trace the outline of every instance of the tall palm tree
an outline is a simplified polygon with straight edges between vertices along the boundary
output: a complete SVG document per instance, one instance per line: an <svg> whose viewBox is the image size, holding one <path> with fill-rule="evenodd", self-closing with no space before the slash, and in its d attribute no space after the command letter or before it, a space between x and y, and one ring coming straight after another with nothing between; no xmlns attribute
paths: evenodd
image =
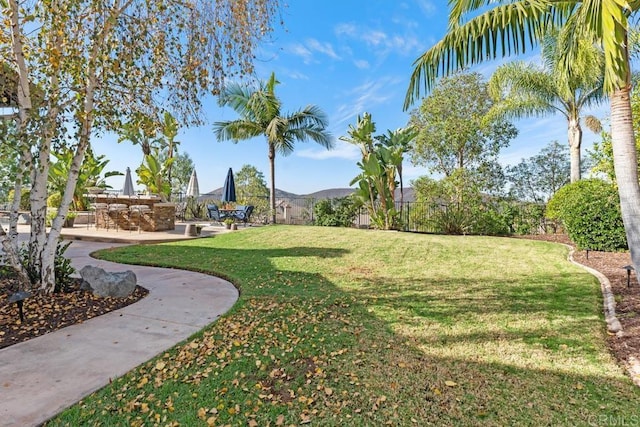
<svg viewBox="0 0 640 427"><path fill-rule="evenodd" d="M569 0L565 1L543 0L450 0L449 30L445 37L416 60L405 101L406 109L419 97L421 88L430 89L439 74L447 74L495 57L522 53L540 43L544 34L564 28L573 36L568 44L564 45L563 66L571 70L580 39L592 40L599 43L604 52L605 61L604 74L604 91L609 95L611 112L611 131L615 170L621 203L621 211L633 263L636 271L640 271L640 193L630 99L631 84L630 57L628 47L629 19L640 9L640 0Z"/></svg>
<svg viewBox="0 0 640 427"><path fill-rule="evenodd" d="M542 68L522 61L510 62L499 67L489 79L489 92L497 102L494 107L494 113L507 118L518 118L560 113L567 119L571 169L570 177L572 182L579 181L581 172L581 145L582 139L581 114L583 109L596 104L604 100L603 85L603 52L587 40L581 40L576 60L581 61L581 66L575 66L570 70L565 67L559 42L566 39L563 35L548 34L542 42ZM601 132L601 123L596 117L589 115L583 118L588 128L597 133Z"/></svg>
<svg viewBox="0 0 640 427"><path fill-rule="evenodd" d="M268 81L259 83L258 87L245 86L238 84L232 84L226 87L219 96L219 105L224 106L229 106L241 116L238 120L218 122L214 123L214 131L219 141L231 140L236 142L264 135L268 145L268 157L270 164L270 178L271 182L270 197L271 218L272 224L276 221L275 198L275 157L277 152L285 156L293 152L295 141L304 141L311 139L329 150L333 145L332 135L326 130L328 123L326 116L318 106L309 105L291 114L283 115L281 111L281 101L275 96L275 87L278 83L273 72Z"/></svg>

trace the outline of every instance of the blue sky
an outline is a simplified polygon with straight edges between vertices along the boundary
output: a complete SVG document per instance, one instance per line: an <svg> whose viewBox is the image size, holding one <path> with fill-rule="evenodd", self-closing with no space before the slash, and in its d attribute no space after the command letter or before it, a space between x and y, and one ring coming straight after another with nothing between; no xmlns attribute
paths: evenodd
<svg viewBox="0 0 640 427"><path fill-rule="evenodd" d="M413 61L445 35L448 12L446 2L433 0L351 0L324 2L301 0L292 0L283 11L284 23L257 52L256 69L258 78L267 79L273 70L281 84L275 88L285 111L294 111L308 104L316 104L329 116L329 129L335 140L335 148L329 152L313 142L297 143L294 154L276 157L276 186L286 191L305 194L328 188L348 187L350 182L358 173L359 148L338 140L364 111L371 112L378 134L407 125L409 113L402 110ZM253 165L269 179L266 141L262 138L234 143L217 141L212 130L212 123L219 120L232 120L238 117L232 110L219 108L214 97L206 101L206 114L210 123L199 128L182 129L177 139L181 142L178 150L188 153L194 161L202 193L221 187L229 166L237 171L245 164ZM502 164L513 164L538 153L541 148L554 140L567 143L566 121L561 115L514 122L521 134L501 153ZM114 135L94 140L93 147L98 154L106 154L111 160L106 169L124 171L128 165L133 171L142 161L141 149L126 142L118 144ZM415 167L407 161L404 169L405 183L429 172L423 167ZM473 69L488 77L501 62L492 61ZM590 147L597 136L584 130L583 150ZM107 181L115 190L122 187L123 177L113 177ZM605 104L592 113L603 119L608 109ZM519 59L536 60L536 52Z"/></svg>

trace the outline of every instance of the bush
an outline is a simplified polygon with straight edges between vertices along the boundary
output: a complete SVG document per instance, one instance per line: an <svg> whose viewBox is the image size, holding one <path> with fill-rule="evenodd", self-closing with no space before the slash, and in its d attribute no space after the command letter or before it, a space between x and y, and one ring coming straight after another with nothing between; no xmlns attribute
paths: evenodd
<svg viewBox="0 0 640 427"><path fill-rule="evenodd" d="M531 234L536 234L544 232L545 206L541 204L535 203L504 200L500 202L500 209L502 216L508 225L510 233L522 235Z"/></svg>
<svg viewBox="0 0 640 427"><path fill-rule="evenodd" d="M500 208L498 204L487 200L485 203L475 207L473 211L473 219L472 234L485 235L507 235L511 234L510 224L509 223L508 218Z"/></svg>
<svg viewBox="0 0 640 427"><path fill-rule="evenodd" d="M627 249L626 236L620 212L620 205L618 193L613 185L598 179L589 179L575 182L562 187L551 199L547 206L546 214L549 219L557 219L561 221L570 238L579 248L604 251L611 251Z"/></svg>
<svg viewBox="0 0 640 427"><path fill-rule="evenodd" d="M23 188L21 191L21 196L20 201L19 210L24 211L29 211L30 209L30 191L27 189ZM8 199L9 203L12 203L14 198L15 190L10 190L8 194Z"/></svg>
<svg viewBox="0 0 640 427"><path fill-rule="evenodd" d="M61 193L57 192L53 192L55 193L50 194L48 198L47 199L47 207L55 208L59 208L61 203Z"/></svg>
<svg viewBox="0 0 640 427"><path fill-rule="evenodd" d="M56 293L63 292L67 292L74 280L72 276L76 271L73 267L70 259L64 256L64 253L68 248L72 242L65 242L61 241L57 244L54 262L55 277L56 281L54 291ZM39 279L39 274L38 270L29 265L29 256L28 245L23 245L20 249L20 255L21 261L26 270L32 284L38 283Z"/></svg>
<svg viewBox="0 0 640 427"><path fill-rule="evenodd" d="M350 197L342 197L344 198L327 199L319 200L314 207L314 225L327 226L336 226L349 227L353 226L354 221L357 214L358 208Z"/></svg>

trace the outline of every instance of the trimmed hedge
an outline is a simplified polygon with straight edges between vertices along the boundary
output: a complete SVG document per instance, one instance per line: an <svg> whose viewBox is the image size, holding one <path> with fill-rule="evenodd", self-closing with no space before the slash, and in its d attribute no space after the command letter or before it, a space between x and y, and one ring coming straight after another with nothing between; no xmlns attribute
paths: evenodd
<svg viewBox="0 0 640 427"><path fill-rule="evenodd" d="M611 184L598 179L585 179L566 185L556 192L547 205L546 214L548 218L560 220L571 239L579 248L604 251L613 251L627 249L626 236L621 216L619 197L616 188Z"/></svg>

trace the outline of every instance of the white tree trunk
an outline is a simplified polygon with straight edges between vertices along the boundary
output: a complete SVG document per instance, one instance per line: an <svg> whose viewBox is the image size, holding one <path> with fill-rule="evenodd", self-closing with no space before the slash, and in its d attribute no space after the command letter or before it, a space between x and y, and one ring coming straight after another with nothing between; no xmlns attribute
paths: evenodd
<svg viewBox="0 0 640 427"><path fill-rule="evenodd" d="M17 174L14 190L14 198L11 206L10 215L9 234L7 235L2 227L0 234L3 249L6 254L11 265L17 273L23 288L30 287L30 281L27 273L21 262L18 245L18 233L17 229L18 213L21 198L22 186L25 177L31 169L33 160L26 134L26 130L30 111L32 107L28 73L24 53L24 47L22 41L23 32L19 20L19 14L20 6L16 0L10 0L9 4L11 28L11 42L13 58L17 67L18 77L17 99L18 103L18 135L17 139L18 145L18 150L21 154L20 162L23 166Z"/></svg>
<svg viewBox="0 0 640 427"><path fill-rule="evenodd" d="M610 95L611 113L611 131L615 173L620 197L621 211L633 265L636 271L640 271L640 185L638 181L638 164L635 138L632 123L632 116L630 100L630 88L617 90Z"/></svg>
<svg viewBox="0 0 640 427"><path fill-rule="evenodd" d="M580 124L577 118L568 119L568 136L570 151L570 181L573 182L579 181L581 177L580 165L581 161L581 148L582 132Z"/></svg>

